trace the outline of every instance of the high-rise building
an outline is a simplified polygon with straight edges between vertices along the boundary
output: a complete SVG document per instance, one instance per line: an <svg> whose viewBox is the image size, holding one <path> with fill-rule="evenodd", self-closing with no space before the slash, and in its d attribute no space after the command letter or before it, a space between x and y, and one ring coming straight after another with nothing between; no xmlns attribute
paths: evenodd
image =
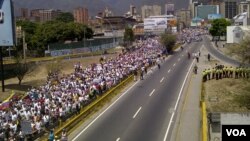
<svg viewBox="0 0 250 141"><path fill-rule="evenodd" d="M28 20L29 18L29 9L27 8L20 8L20 19L24 20Z"/></svg>
<svg viewBox="0 0 250 141"><path fill-rule="evenodd" d="M60 14L62 13L61 10L47 9L43 10L41 10L40 13L40 22L45 22L53 20Z"/></svg>
<svg viewBox="0 0 250 141"><path fill-rule="evenodd" d="M191 15L192 18L195 18L197 15L197 6L201 4L200 3L196 1L194 3L193 1L190 5Z"/></svg>
<svg viewBox="0 0 250 141"><path fill-rule="evenodd" d="M146 18L150 16L154 16L161 15L161 6L156 5L150 6L152 5L144 5L144 7L143 5L141 9L142 11L141 15L142 13L142 19Z"/></svg>
<svg viewBox="0 0 250 141"><path fill-rule="evenodd" d="M136 7L134 5L130 5L130 10L129 11L132 17L133 16L137 14Z"/></svg>
<svg viewBox="0 0 250 141"><path fill-rule="evenodd" d="M31 20L38 22L45 22L53 20L60 14L62 13L61 10L47 9L33 9L35 10L31 10L31 15L30 13Z"/></svg>
<svg viewBox="0 0 250 141"><path fill-rule="evenodd" d="M174 5L173 3L167 3L169 4L165 4L165 14L168 15L174 15L175 12Z"/></svg>
<svg viewBox="0 0 250 141"><path fill-rule="evenodd" d="M73 13L74 17L74 21L77 23L86 24L88 24L88 20L89 18L88 13L88 9L87 8L79 7L75 9L74 9Z"/></svg>
<svg viewBox="0 0 250 141"><path fill-rule="evenodd" d="M190 26L191 18L191 11L190 10L182 9L180 11L179 9L176 13L177 19L179 23L183 23L184 25L183 26ZM180 28L182 29L184 27Z"/></svg>
<svg viewBox="0 0 250 141"><path fill-rule="evenodd" d="M198 5L197 8L197 17L201 18L202 19L206 20L208 19L208 15L211 14L219 14L219 6L217 5Z"/></svg>
<svg viewBox="0 0 250 141"><path fill-rule="evenodd" d="M239 6L238 7L238 13L243 13L247 12L247 17L250 18L250 0L245 2L240 2Z"/></svg>
<svg viewBox="0 0 250 141"><path fill-rule="evenodd" d="M224 18L232 19L232 18L238 14L238 8L237 10L238 0L224 0L220 5L220 12Z"/></svg>

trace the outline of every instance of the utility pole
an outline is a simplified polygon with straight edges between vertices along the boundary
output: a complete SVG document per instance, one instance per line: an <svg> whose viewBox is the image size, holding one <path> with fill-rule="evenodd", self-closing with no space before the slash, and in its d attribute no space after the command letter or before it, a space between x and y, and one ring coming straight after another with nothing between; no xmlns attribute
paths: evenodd
<svg viewBox="0 0 250 141"><path fill-rule="evenodd" d="M25 31L23 31L23 55L24 63L26 63L26 53L27 45L25 41Z"/></svg>
<svg viewBox="0 0 250 141"><path fill-rule="evenodd" d="M3 55L2 51L3 47L1 47L0 50L0 58L1 68L1 72L2 86L2 92L5 92L5 88L4 79L4 72L3 59Z"/></svg>
<svg viewBox="0 0 250 141"><path fill-rule="evenodd" d="M86 27L84 27L84 47L86 47Z"/></svg>

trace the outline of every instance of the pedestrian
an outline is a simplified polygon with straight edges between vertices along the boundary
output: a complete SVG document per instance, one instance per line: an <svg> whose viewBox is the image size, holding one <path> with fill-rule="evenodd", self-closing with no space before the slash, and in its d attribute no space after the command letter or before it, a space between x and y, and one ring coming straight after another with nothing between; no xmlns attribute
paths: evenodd
<svg viewBox="0 0 250 141"><path fill-rule="evenodd" d="M183 50L183 47L181 45L181 50Z"/></svg>
<svg viewBox="0 0 250 141"><path fill-rule="evenodd" d="M194 73L197 74L197 73L198 68L196 64L194 67Z"/></svg>
<svg viewBox="0 0 250 141"><path fill-rule="evenodd" d="M189 52L188 53L188 59L190 59L190 55L191 56Z"/></svg>
<svg viewBox="0 0 250 141"><path fill-rule="evenodd" d="M208 61L210 61L210 57L211 57L209 53L208 52L208 56L206 57L208 57Z"/></svg>
<svg viewBox="0 0 250 141"><path fill-rule="evenodd" d="M50 141L54 141L55 137L54 132L52 129L50 131L48 140Z"/></svg>
<svg viewBox="0 0 250 141"><path fill-rule="evenodd" d="M197 63L199 63L199 57L197 55L196 58Z"/></svg>
<svg viewBox="0 0 250 141"><path fill-rule="evenodd" d="M211 70L209 68L206 73L207 75L207 79L210 80L211 76L210 77L211 73Z"/></svg>
<svg viewBox="0 0 250 141"><path fill-rule="evenodd" d="M206 69L202 72L203 78L203 82L206 82L207 80Z"/></svg>
<svg viewBox="0 0 250 141"><path fill-rule="evenodd" d="M61 140L59 141L68 141L67 134L65 129L63 129L61 137Z"/></svg>
<svg viewBox="0 0 250 141"><path fill-rule="evenodd" d="M219 69L216 69L215 72L215 76L217 81L219 78Z"/></svg>
<svg viewBox="0 0 250 141"><path fill-rule="evenodd" d="M134 81L137 81L137 76L138 74L137 69L134 69L133 73L134 75Z"/></svg>
<svg viewBox="0 0 250 141"><path fill-rule="evenodd" d="M141 67L140 74L140 80L143 80L143 73L144 73L142 68Z"/></svg>
<svg viewBox="0 0 250 141"><path fill-rule="evenodd" d="M212 79L216 78L215 77L215 70L216 72L215 68L212 68L211 72L212 74Z"/></svg>
<svg viewBox="0 0 250 141"><path fill-rule="evenodd" d="M199 49L198 54L200 58L201 54L200 50Z"/></svg>

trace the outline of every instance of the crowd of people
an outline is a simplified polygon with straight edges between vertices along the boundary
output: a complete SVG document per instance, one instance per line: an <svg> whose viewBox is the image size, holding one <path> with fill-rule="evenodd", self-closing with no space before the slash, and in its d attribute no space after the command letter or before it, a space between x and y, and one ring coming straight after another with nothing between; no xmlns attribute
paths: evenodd
<svg viewBox="0 0 250 141"><path fill-rule="evenodd" d="M31 121L32 133L39 133L46 129L50 129L52 125L60 120L64 121L71 116L80 112L81 108L87 104L92 100L120 82L129 75L138 70L145 71L145 67L149 66L156 63L159 57L163 53L163 49L156 36L155 38L151 38L142 41L138 41L134 49L130 51L119 54L117 57L113 58L103 59L101 62L92 64L85 68L84 69L80 63L74 65L75 70L73 73L66 75L59 75L59 73L50 73L45 85L35 88L29 90L26 97L22 99L10 99L8 108L0 110L0 140L6 139L10 140L15 139L24 139L24 134L21 129L21 121Z"/></svg>
<svg viewBox="0 0 250 141"><path fill-rule="evenodd" d="M211 69L209 68L210 69L206 69L202 72L203 78L203 82L205 82L211 79L215 79L218 80L224 78L236 78L234 79L241 78L249 78L250 76L250 68L246 67L234 67L230 66L230 67L222 65L216 65L215 67Z"/></svg>
<svg viewBox="0 0 250 141"><path fill-rule="evenodd" d="M202 41L202 36L200 35L203 35L208 34L208 30L200 28L187 28L183 29L180 33L179 31L178 37L178 41L179 41L184 44L185 43L197 42Z"/></svg>

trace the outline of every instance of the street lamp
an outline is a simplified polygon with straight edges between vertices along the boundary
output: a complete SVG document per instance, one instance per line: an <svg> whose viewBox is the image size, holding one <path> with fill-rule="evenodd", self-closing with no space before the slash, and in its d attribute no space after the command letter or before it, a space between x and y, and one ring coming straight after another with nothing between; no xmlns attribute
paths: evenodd
<svg viewBox="0 0 250 141"><path fill-rule="evenodd" d="M110 21L101 17L97 16L94 17L97 19L104 20L108 22L111 28L112 32L113 36L112 34L113 40L113 47L115 44L115 33L112 25Z"/></svg>

